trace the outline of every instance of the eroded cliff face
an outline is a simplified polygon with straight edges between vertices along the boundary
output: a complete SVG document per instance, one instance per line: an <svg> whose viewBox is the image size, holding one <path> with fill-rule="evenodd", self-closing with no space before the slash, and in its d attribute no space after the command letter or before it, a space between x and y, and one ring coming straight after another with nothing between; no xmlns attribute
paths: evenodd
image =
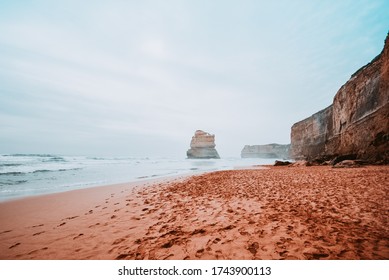
<svg viewBox="0 0 389 280"><path fill-rule="evenodd" d="M371 62L353 74L348 82L341 87L335 96L332 105L308 118L293 125L291 131L291 155L293 159L323 160L342 155L352 155L356 158L367 160L373 162L389 163L389 36L387 36L383 51Z"/></svg>
<svg viewBox="0 0 389 280"><path fill-rule="evenodd" d="M269 158L288 159L289 157L289 150L290 146L289 144L287 145L277 144L273 143L275 144L259 145L245 145L241 152L241 157L244 158Z"/></svg>
<svg viewBox="0 0 389 280"><path fill-rule="evenodd" d="M190 145L191 148L187 151L187 157L190 158L198 158L203 159L216 158L220 158L218 153L215 148L215 136L201 130L197 130L192 138Z"/></svg>
<svg viewBox="0 0 389 280"><path fill-rule="evenodd" d="M333 107L332 105L304 120L297 123L292 126L291 135L291 149L290 153L292 158L298 160L306 159L310 159L318 155L324 155L326 152L325 146L326 140L332 134L333 124L332 120L333 116Z"/></svg>

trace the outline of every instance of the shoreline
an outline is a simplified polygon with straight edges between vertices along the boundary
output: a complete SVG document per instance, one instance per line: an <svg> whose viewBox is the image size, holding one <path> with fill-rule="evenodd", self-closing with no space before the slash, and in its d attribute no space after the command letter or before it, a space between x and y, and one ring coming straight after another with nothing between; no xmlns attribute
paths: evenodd
<svg viewBox="0 0 389 280"><path fill-rule="evenodd" d="M0 202L0 259L246 259L389 259L389 229L387 213L389 206L388 166L367 166L358 168L333 169L329 167L271 167L267 169L246 169L219 171L190 175L97 187Z"/></svg>
<svg viewBox="0 0 389 280"><path fill-rule="evenodd" d="M261 165L233 166L229 169L211 170L197 170L189 172L181 173L174 175L169 174L169 175L154 176L154 175L138 177L128 181L123 182L109 183L101 185L97 184L89 184L79 188L66 190L66 189L61 190L53 192L41 193L19 196L15 196L10 198L4 199L0 198L0 204L15 201L33 198L38 198L42 196L47 196L59 194L76 191L80 191L89 189L98 188L109 187L117 185L123 185L127 184L136 185L150 185L151 183L162 182L172 180L176 178L184 178L212 172L215 172L229 170L234 170L257 169L265 169L270 167L274 165L263 164Z"/></svg>
<svg viewBox="0 0 389 280"><path fill-rule="evenodd" d="M54 192L33 194L32 195L20 196L13 197L5 200L0 200L0 205L4 203L8 203L32 199L37 199L48 196L48 197L75 192L79 192L87 191L93 189L108 188L119 187L124 185L128 185L131 187L135 187L151 185L156 183L163 182L168 182L176 179L180 179L197 175L192 173L191 174L186 174L170 175L158 177L147 177L130 181L117 183L111 183L100 185L91 185L87 187L78 188L78 189L63 190Z"/></svg>
<svg viewBox="0 0 389 280"><path fill-rule="evenodd" d="M2 170L1 177L3 185L1 189L0 199L0 203L3 202L37 196L103 186L136 182L142 183L144 181L165 179L171 177L196 175L200 173L221 170L237 169L249 167L256 163L239 159L228 158L224 160L195 160L183 159L179 160L173 159L154 159L139 161L136 159L129 159L123 162L121 159L100 158L91 159L97 161L92 163L85 161L84 157L81 159L73 159L62 156L57 156L65 161L63 166L42 166L40 161L37 167L33 164L25 164L21 161L16 163L16 159L6 166L10 165L8 170ZM72 167L82 164L84 167L73 168L69 168L68 164ZM128 170L131 166L135 168L134 170ZM31 160L36 159L33 156ZM31 168L26 171L25 168Z"/></svg>

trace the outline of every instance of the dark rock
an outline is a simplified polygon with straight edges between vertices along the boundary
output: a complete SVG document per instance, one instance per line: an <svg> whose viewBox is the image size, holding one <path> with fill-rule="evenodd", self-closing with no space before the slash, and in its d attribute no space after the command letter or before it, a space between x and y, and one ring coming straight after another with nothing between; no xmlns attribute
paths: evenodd
<svg viewBox="0 0 389 280"><path fill-rule="evenodd" d="M280 161L276 160L274 164L274 166L284 166L291 165L292 163L288 161Z"/></svg>
<svg viewBox="0 0 389 280"><path fill-rule="evenodd" d="M354 160L345 160L341 161L337 163L332 167L335 168L348 168L355 167L359 167L362 165L358 162L360 161Z"/></svg>
<svg viewBox="0 0 389 280"><path fill-rule="evenodd" d="M311 162L304 160L300 160L298 161L297 161L291 164L291 166L295 167L306 166L311 166Z"/></svg>
<svg viewBox="0 0 389 280"><path fill-rule="evenodd" d="M334 166L335 165L340 162L347 160L354 160L358 157L357 156L356 154L352 154L350 155L344 155L335 157L330 163L330 164Z"/></svg>

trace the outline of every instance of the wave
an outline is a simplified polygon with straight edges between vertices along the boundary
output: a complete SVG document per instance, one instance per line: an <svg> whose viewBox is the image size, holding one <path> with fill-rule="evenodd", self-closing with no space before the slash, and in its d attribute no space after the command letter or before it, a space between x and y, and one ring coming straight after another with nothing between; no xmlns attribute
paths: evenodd
<svg viewBox="0 0 389 280"><path fill-rule="evenodd" d="M30 173L42 173L47 172L58 171L56 170L51 170L44 169L40 170L36 170L32 172L27 172Z"/></svg>
<svg viewBox="0 0 389 280"><path fill-rule="evenodd" d="M15 181L9 180L5 180L7 181L0 181L0 186L3 185L3 186L6 185L15 185L22 184L28 182L27 180L19 180Z"/></svg>
<svg viewBox="0 0 389 280"><path fill-rule="evenodd" d="M18 153L14 154L7 154L2 156L17 157L56 157L56 155L48 154L29 154Z"/></svg>
<svg viewBox="0 0 389 280"><path fill-rule="evenodd" d="M57 155L47 154L23 154L19 153L21 154L9 154L3 155L1 156L8 157L13 157L18 158L22 157L27 158L25 157L36 158L40 158L40 161L47 162L66 162L66 160L62 157Z"/></svg>
<svg viewBox="0 0 389 280"><path fill-rule="evenodd" d="M136 179L144 179L157 177L161 177L171 175L177 174L177 172L175 171L171 172L167 172L158 174L153 174L149 175L141 176L136 177Z"/></svg>
<svg viewBox="0 0 389 280"><path fill-rule="evenodd" d="M11 163L0 163L0 167L11 167L20 166L23 164Z"/></svg>
<svg viewBox="0 0 389 280"><path fill-rule="evenodd" d="M24 172L0 172L0 175L12 175L16 176L17 175L22 175L26 173Z"/></svg>
<svg viewBox="0 0 389 280"><path fill-rule="evenodd" d="M61 168L63 169L50 170L44 169L40 170L36 170L32 172L29 173L37 173L52 172L62 172L64 171L79 170L83 168L71 168L65 169Z"/></svg>
<svg viewBox="0 0 389 280"><path fill-rule="evenodd" d="M42 161L47 162L65 162L67 161L63 158L58 156L54 156L52 157L51 157L46 160L46 159Z"/></svg>
<svg viewBox="0 0 389 280"><path fill-rule="evenodd" d="M33 173L38 173L55 172L61 172L75 170L79 170L83 168L69 168L67 169L63 168L61 169L50 170L48 169L40 169L32 171L26 172L16 172L18 171L10 172L0 172L0 176L16 176L28 174Z"/></svg>
<svg viewBox="0 0 389 280"><path fill-rule="evenodd" d="M106 158L100 157L86 157L87 159L98 160L106 160Z"/></svg>

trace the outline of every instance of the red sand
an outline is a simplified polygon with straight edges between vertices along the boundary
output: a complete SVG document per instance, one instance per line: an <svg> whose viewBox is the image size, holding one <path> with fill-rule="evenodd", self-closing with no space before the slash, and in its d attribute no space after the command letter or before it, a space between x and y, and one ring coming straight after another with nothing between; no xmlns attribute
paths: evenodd
<svg viewBox="0 0 389 280"><path fill-rule="evenodd" d="M135 183L87 189L0 203L0 259L389 259L389 166L369 166L360 168L335 169L328 167L280 167L261 170L239 170L215 172L173 181L134 187Z"/></svg>

